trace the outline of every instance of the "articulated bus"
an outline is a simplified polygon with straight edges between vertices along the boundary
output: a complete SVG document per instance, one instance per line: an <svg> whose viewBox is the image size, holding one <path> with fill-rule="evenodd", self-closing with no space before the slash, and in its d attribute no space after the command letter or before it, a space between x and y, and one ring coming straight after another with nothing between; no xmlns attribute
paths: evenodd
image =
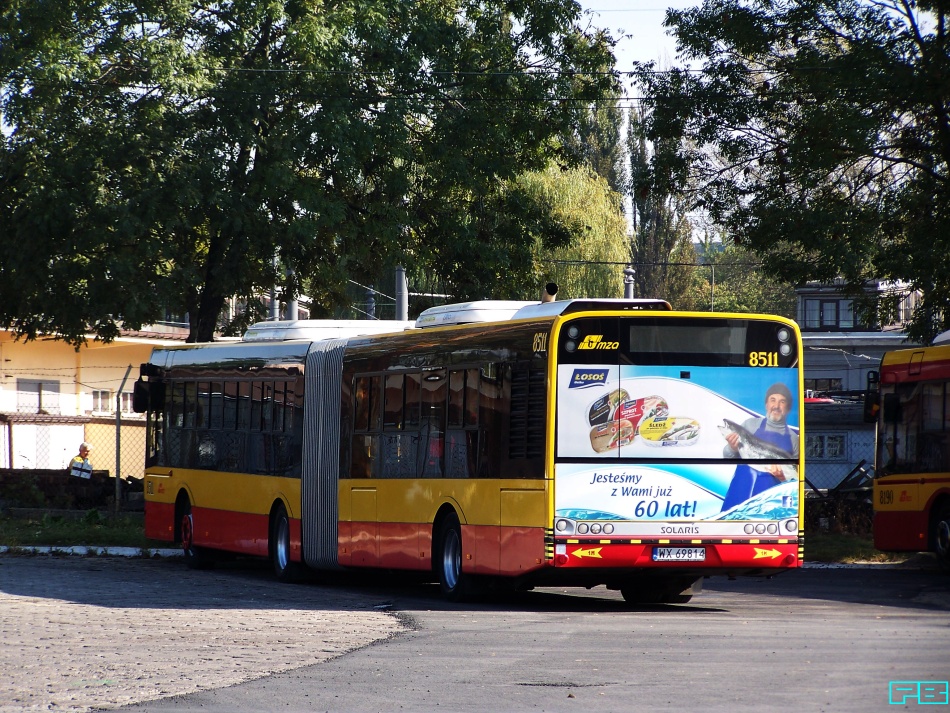
<svg viewBox="0 0 950 713"><path fill-rule="evenodd" d="M880 371L872 374L866 413L877 422L875 477L873 482L874 546L882 551L934 551L945 566L950 566L950 344L892 351L883 356Z"/></svg>
<svg viewBox="0 0 950 713"><path fill-rule="evenodd" d="M292 580L311 570L405 570L438 581L445 597L456 602L474 595L486 585L522 588L555 585L613 588L629 602L686 602L708 575L770 575L802 565L803 521L801 340L795 322L771 316L674 312L663 300L566 300L543 303L475 302L427 309L411 329L333 338L259 339L155 349L136 386L136 407L148 413L149 443L145 481L146 534L150 538L181 543L189 566L206 566L219 551L270 557L279 580Z"/></svg>

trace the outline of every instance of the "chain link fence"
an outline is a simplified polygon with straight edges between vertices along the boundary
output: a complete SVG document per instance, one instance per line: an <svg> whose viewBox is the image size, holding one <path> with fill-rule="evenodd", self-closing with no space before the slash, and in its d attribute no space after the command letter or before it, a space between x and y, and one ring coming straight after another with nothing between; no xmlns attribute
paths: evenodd
<svg viewBox="0 0 950 713"><path fill-rule="evenodd" d="M118 420L113 416L61 416L22 413L18 414L0 414L0 503L8 507L93 508L113 508L118 503L119 509L136 510L142 507L141 497L146 445L146 424L143 417L121 414ZM91 477L87 479L69 475L69 463L78 452L81 443L88 443L91 448L88 458L92 467ZM115 476L118 472L120 480L117 484Z"/></svg>

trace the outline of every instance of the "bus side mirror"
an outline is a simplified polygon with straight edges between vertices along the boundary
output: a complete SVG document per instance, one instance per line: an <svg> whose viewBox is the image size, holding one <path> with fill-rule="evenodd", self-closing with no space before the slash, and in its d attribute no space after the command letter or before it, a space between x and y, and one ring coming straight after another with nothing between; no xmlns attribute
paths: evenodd
<svg viewBox="0 0 950 713"><path fill-rule="evenodd" d="M154 381L146 382L140 379L134 382L132 403L133 411L137 413L144 413L150 410L157 411L163 410L164 406L164 383L160 381Z"/></svg>
<svg viewBox="0 0 950 713"><path fill-rule="evenodd" d="M134 412L139 413L144 413L148 410L149 400L149 384L141 380L137 380L134 384L133 388L132 407Z"/></svg>

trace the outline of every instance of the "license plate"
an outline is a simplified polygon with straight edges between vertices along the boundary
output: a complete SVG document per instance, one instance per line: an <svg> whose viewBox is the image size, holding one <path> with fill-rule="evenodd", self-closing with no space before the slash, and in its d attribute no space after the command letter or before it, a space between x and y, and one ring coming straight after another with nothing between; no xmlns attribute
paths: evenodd
<svg viewBox="0 0 950 713"><path fill-rule="evenodd" d="M687 561L692 562L705 560L705 547L654 547L652 557L653 561Z"/></svg>

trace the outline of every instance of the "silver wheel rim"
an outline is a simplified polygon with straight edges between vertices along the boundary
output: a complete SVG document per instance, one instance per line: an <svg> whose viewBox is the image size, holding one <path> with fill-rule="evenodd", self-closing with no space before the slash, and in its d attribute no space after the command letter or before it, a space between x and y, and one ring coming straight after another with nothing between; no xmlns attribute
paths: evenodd
<svg viewBox="0 0 950 713"><path fill-rule="evenodd" d="M943 520L937 523L937 532L936 543L937 553L944 558L950 558L950 521Z"/></svg>
<svg viewBox="0 0 950 713"><path fill-rule="evenodd" d="M279 520L277 527L276 548L276 556L278 565L281 570L286 569L289 563L289 524L287 519L284 517Z"/></svg>
<svg viewBox="0 0 950 713"><path fill-rule="evenodd" d="M446 588L450 591L455 589L459 580L461 564L461 549L459 537L456 531L452 529L446 535L444 542L442 557L442 564L444 581Z"/></svg>
<svg viewBox="0 0 950 713"><path fill-rule="evenodd" d="M193 520L192 515L189 511L184 517L182 521L182 540L184 553L190 556L194 554L194 548L193 541L194 537L193 532Z"/></svg>

